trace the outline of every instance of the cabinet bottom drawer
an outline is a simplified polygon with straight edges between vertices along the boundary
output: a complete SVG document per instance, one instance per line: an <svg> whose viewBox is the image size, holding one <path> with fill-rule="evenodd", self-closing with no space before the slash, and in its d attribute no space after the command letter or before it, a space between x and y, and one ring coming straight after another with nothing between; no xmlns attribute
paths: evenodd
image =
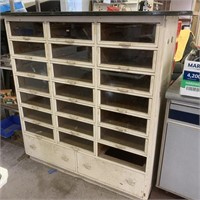
<svg viewBox="0 0 200 200"><path fill-rule="evenodd" d="M59 145L55 144L39 139L27 135L23 135L24 139L25 150L27 154L33 157L53 165L57 166L66 170L69 170L74 172L76 168L76 164L75 157L76 159L75 153L73 150L58 146Z"/></svg>
<svg viewBox="0 0 200 200"><path fill-rule="evenodd" d="M94 181L98 182L114 189L130 195L133 196L140 198L144 198L144 177L145 175L141 173L130 170L126 168L124 168L98 158L91 157L84 154L78 153L78 173L81 175L93 180Z"/></svg>

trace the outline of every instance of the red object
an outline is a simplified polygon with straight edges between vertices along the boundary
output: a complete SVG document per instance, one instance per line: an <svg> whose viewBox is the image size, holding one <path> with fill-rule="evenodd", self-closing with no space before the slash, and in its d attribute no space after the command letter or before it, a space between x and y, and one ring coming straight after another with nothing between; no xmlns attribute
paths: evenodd
<svg viewBox="0 0 200 200"><path fill-rule="evenodd" d="M120 8L116 6L108 6L107 9L107 11L120 11Z"/></svg>
<svg viewBox="0 0 200 200"><path fill-rule="evenodd" d="M178 37L182 28L182 21L178 21L177 36Z"/></svg>

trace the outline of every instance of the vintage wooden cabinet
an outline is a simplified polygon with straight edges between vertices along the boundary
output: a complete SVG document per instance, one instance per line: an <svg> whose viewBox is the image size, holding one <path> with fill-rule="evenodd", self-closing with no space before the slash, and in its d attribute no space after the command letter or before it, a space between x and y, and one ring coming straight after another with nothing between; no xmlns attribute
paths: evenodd
<svg viewBox="0 0 200 200"><path fill-rule="evenodd" d="M163 103L163 97L170 80L176 37L178 14L189 14L189 12L122 12L118 13L90 12L83 13L13 13L5 15L6 25L19 107L26 153L35 159L62 169L121 193L125 195L142 199L147 199L151 190L157 139L157 133L161 134L162 117L160 108Z"/></svg>

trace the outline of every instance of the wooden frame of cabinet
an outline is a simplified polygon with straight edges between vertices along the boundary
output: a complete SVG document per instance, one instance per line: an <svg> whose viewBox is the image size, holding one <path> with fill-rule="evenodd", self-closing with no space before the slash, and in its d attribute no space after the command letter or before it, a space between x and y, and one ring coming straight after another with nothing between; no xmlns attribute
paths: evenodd
<svg viewBox="0 0 200 200"><path fill-rule="evenodd" d="M170 80L176 35L178 16L131 16L118 16L112 17L108 15L105 16L6 16L6 25L19 107L26 153L32 157L46 163L71 172L82 177L128 196L143 199L147 199L151 190L156 149L157 133L161 133L159 118L162 119L160 106L163 102L163 96ZM101 29L104 25L106 31L120 30L126 34L126 24L131 32L130 41L126 41L127 37L118 38L114 36L111 41L108 35L103 36ZM69 32L74 28L75 33L78 28L84 32L75 35L71 38L64 34L63 30ZM56 24L68 27L57 33L52 33L52 26L56 31ZM144 38L137 38L142 34L134 35L134 31L140 31L144 34ZM34 26L42 26L42 33L35 31ZM29 30L22 26L24 22L30 23ZM23 30L16 33L16 28L21 26ZM150 34L150 41L145 41ZM142 30L143 25L149 27ZM32 71L28 69L31 65ZM31 51L35 47L35 52ZM19 66L21 62L24 66ZM19 71L20 67L24 70Z"/></svg>

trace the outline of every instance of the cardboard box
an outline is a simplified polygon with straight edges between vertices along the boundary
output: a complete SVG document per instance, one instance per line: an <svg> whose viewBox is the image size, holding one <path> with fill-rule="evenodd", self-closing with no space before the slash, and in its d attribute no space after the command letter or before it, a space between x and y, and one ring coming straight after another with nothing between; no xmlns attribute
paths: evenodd
<svg viewBox="0 0 200 200"><path fill-rule="evenodd" d="M195 52L193 52L189 54L189 55L186 59L184 65L183 73L182 77L180 90L180 94L183 95L199 98L200 98L200 62L198 61L193 61L194 53Z"/></svg>
<svg viewBox="0 0 200 200"><path fill-rule="evenodd" d="M0 90L0 97L1 101L5 96L11 96L12 90L13 89L7 89L3 90Z"/></svg>

